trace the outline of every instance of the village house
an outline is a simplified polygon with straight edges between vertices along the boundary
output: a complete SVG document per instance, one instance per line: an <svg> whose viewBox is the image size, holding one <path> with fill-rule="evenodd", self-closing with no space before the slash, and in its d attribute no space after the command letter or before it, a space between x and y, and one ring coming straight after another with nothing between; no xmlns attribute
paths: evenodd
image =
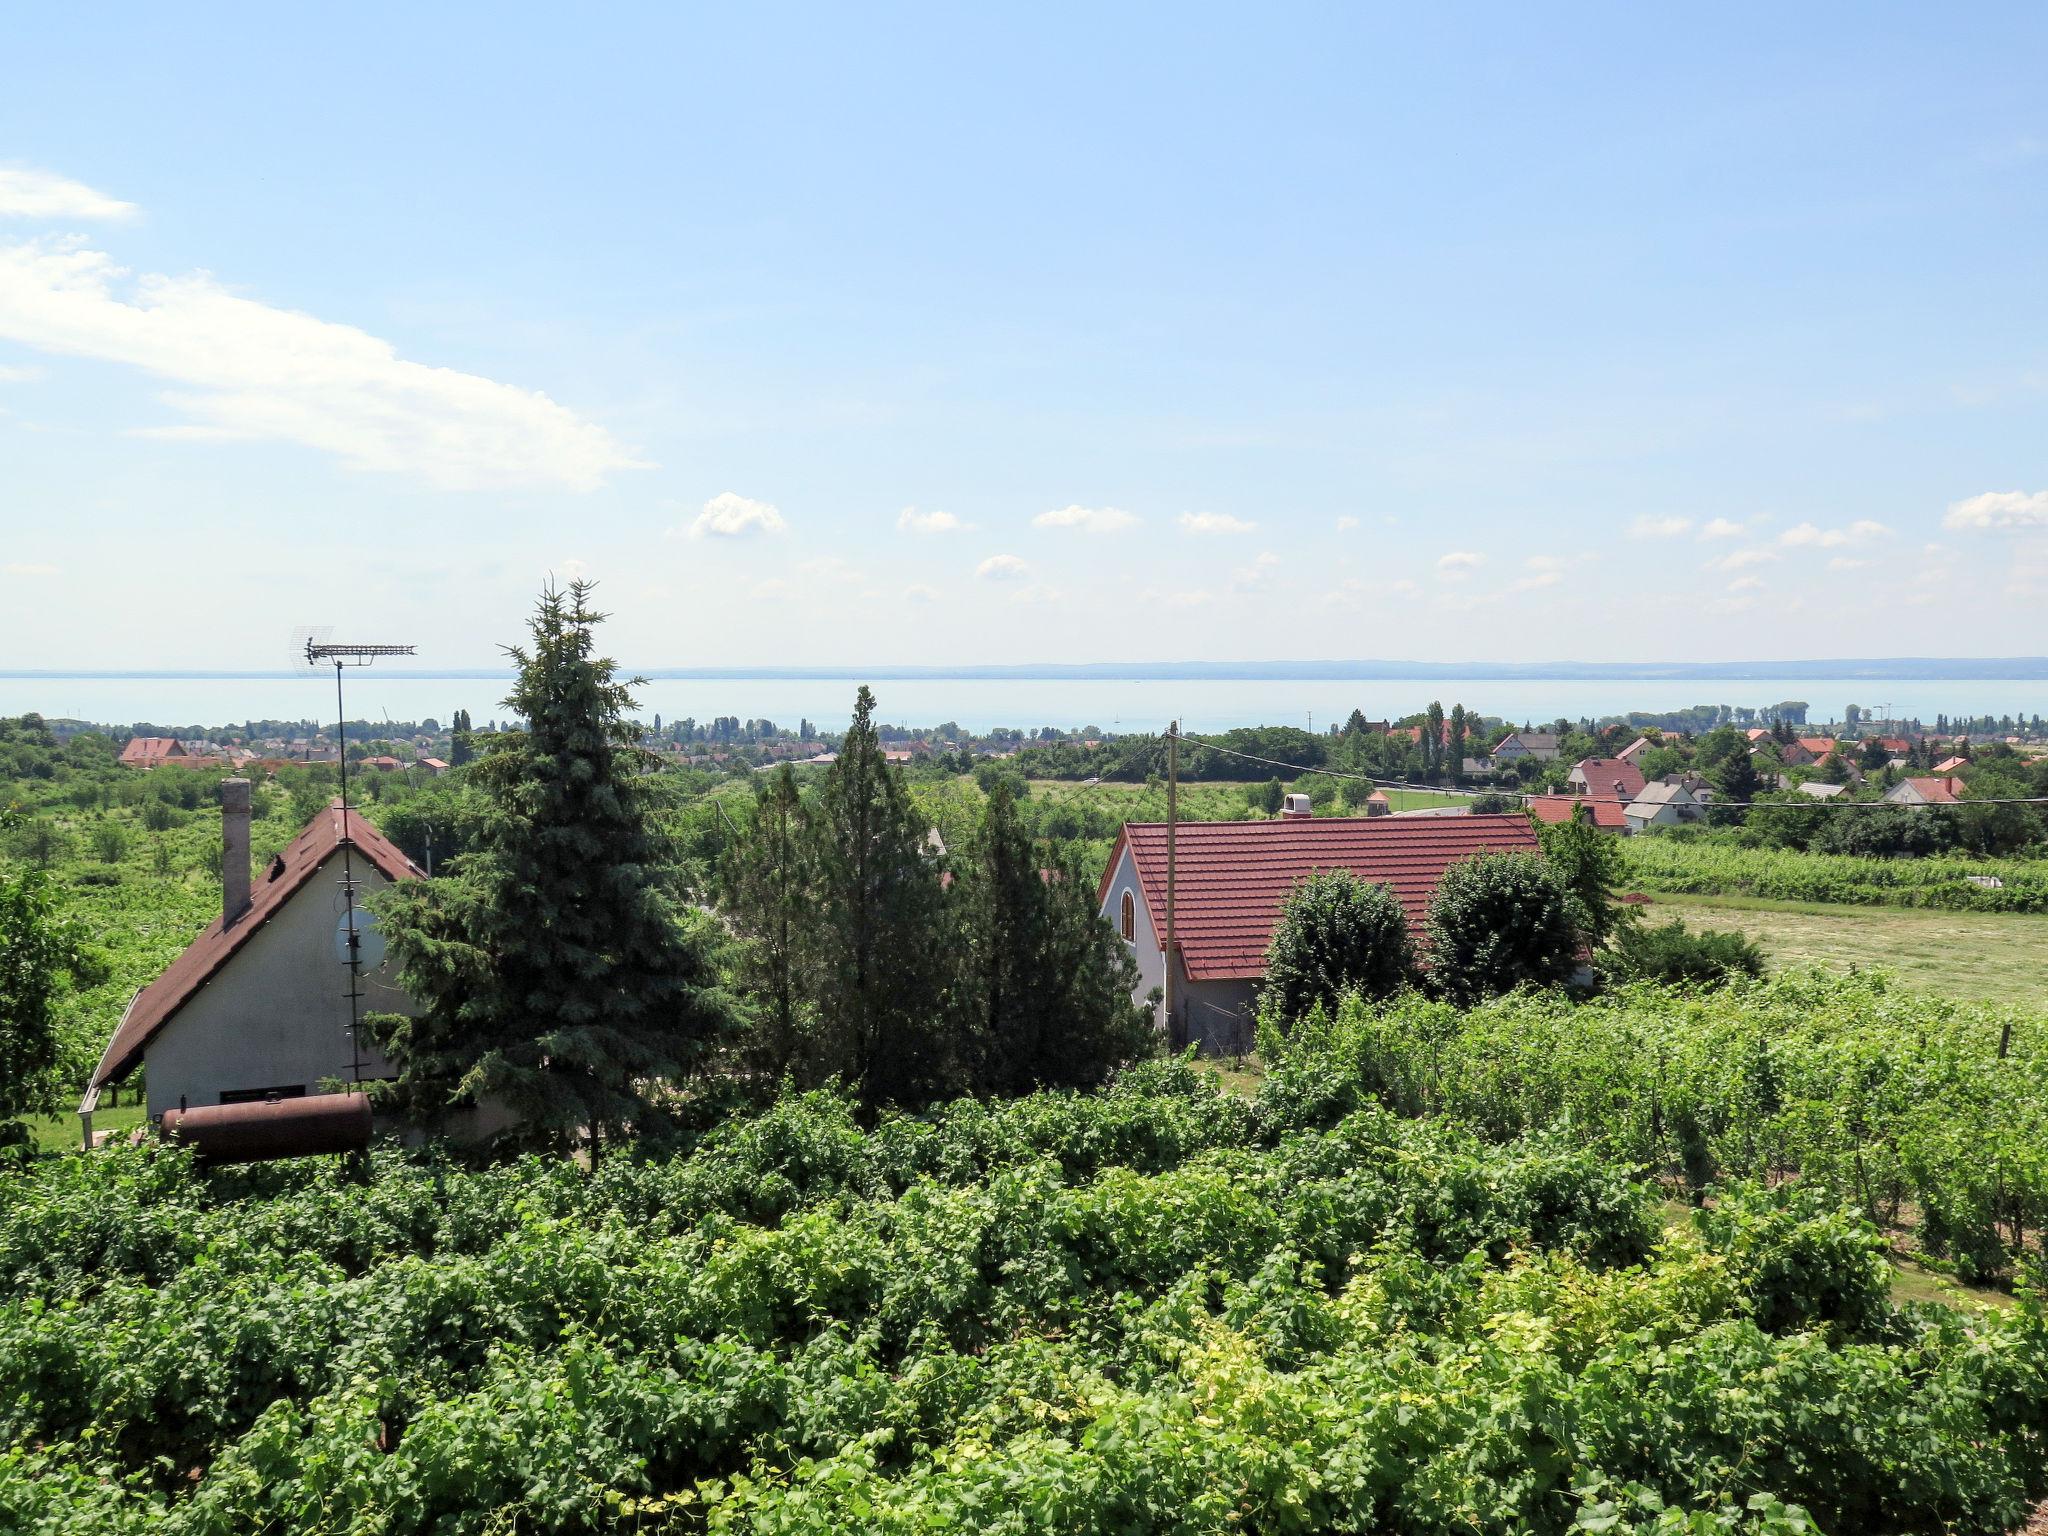
<svg viewBox="0 0 2048 1536"><path fill-rule="evenodd" d="M1923 808L1934 805L1952 805L1959 802L1954 778L1944 777L1910 777L1902 780L1885 793L1884 798L1886 802L1911 808Z"/></svg>
<svg viewBox="0 0 2048 1536"><path fill-rule="evenodd" d="M167 761L186 760L190 755L181 742L174 738L137 736L130 739L124 746L118 758L120 765L148 770L156 767Z"/></svg>
<svg viewBox="0 0 2048 1536"><path fill-rule="evenodd" d="M1559 794L1532 797L1524 807L1536 820L1548 824L1563 824L1571 819L1583 807L1593 824L1601 830L1620 833L1629 828L1621 801L1611 797L1595 797Z"/></svg>
<svg viewBox="0 0 2048 1536"><path fill-rule="evenodd" d="M1495 761L1503 764L1526 757L1545 762L1555 760L1560 754L1559 739L1554 733L1520 731L1511 733L1495 746L1491 755Z"/></svg>
<svg viewBox="0 0 2048 1536"><path fill-rule="evenodd" d="M1845 784L1834 784L1819 780L1808 780L1796 786L1798 792L1816 800L1832 800L1847 792L1849 786Z"/></svg>
<svg viewBox="0 0 2048 1536"><path fill-rule="evenodd" d="M1362 880L1388 886L1401 903L1411 935L1421 935L1428 902L1447 868L1485 852L1538 852L1534 826L1523 814L1317 818L1303 809L1270 821L1180 823L1176 829L1175 912L1177 1020L1167 1021L1171 1037L1214 1053L1237 1054L1250 1048L1256 995L1263 978L1264 955L1286 898L1303 879L1319 871L1346 869ZM1098 890L1098 908L1132 949L1140 975L1132 996L1143 1005L1166 981L1166 826L1162 823L1125 823Z"/></svg>
<svg viewBox="0 0 2048 1536"><path fill-rule="evenodd" d="M1702 814L1701 801L1683 781L1666 779L1645 785L1622 810L1630 833L1640 833L1652 826L1672 826L1697 821Z"/></svg>
<svg viewBox="0 0 2048 1536"><path fill-rule="evenodd" d="M1595 798L1611 798L1627 803L1644 789L1644 775L1634 764L1615 758L1587 758L1575 765L1567 776L1567 784L1573 792Z"/></svg>
<svg viewBox="0 0 2048 1536"><path fill-rule="evenodd" d="M1933 772L1935 776L1949 776L1957 773L1969 765L1969 759L1953 755L1934 765Z"/></svg>
<svg viewBox="0 0 2048 1536"><path fill-rule="evenodd" d="M233 778L222 782L223 912L155 979L132 998L91 1077L79 1110L89 1138L91 1117L103 1089L144 1066L150 1118L174 1109L303 1097L321 1092L323 1081L374 1080L392 1075L389 1065L367 1039L351 1042L347 916L341 897L345 847L355 882L361 1013L416 1011L397 986L362 901L395 882L419 878L420 872L396 846L336 799L254 877L250 865L250 784Z"/></svg>
<svg viewBox="0 0 2048 1536"><path fill-rule="evenodd" d="M1643 736L1639 736L1616 754L1617 760L1638 766L1640 758L1658 744Z"/></svg>

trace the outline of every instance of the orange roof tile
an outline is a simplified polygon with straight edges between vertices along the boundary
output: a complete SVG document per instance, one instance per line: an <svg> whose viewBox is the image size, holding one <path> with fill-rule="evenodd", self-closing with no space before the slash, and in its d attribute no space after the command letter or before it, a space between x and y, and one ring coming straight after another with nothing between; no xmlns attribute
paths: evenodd
<svg viewBox="0 0 2048 1536"><path fill-rule="evenodd" d="M1611 796L1592 797L1565 795L1544 795L1534 797L1526 803L1526 808L1537 820L1550 824L1561 824L1571 819L1576 808L1582 806L1589 808L1594 825L1604 829L1619 831L1626 829L1627 820L1620 802Z"/></svg>

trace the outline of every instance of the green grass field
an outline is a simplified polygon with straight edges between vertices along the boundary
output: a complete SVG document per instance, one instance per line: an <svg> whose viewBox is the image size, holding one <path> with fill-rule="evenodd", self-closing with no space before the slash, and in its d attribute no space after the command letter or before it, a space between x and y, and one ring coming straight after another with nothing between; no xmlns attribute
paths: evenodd
<svg viewBox="0 0 2048 1536"><path fill-rule="evenodd" d="M1756 898L1658 895L1644 911L1652 922L1680 916L1691 926L1738 930L1761 945L1774 968L1808 965L1886 970L1917 990L1952 998L2012 1002L2034 1007L2048 1006L2048 916L1768 901Z"/></svg>
<svg viewBox="0 0 2048 1536"><path fill-rule="evenodd" d="M76 1112L62 1112L55 1115L30 1117L23 1121L37 1150L44 1152L72 1152L81 1147L81 1128ZM144 1106L131 1103L112 1108L101 1108L94 1116L94 1133L113 1132L122 1137L144 1120Z"/></svg>

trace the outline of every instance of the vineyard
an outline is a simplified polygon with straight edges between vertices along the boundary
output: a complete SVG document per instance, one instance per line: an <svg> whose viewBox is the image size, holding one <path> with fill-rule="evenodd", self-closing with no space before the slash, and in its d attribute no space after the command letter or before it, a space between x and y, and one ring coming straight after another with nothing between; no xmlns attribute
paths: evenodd
<svg viewBox="0 0 2048 1536"><path fill-rule="evenodd" d="M1891 988L1882 977L1805 973L1729 991L1686 997L1635 989L1581 1006L1527 993L1461 1014L1440 1004L1405 1000L1380 1011L1350 1006L1334 1024L1305 1026L1284 1048L1263 1090L1268 1102L1301 1102L1326 1115L1370 1102L1408 1114L1446 1115L1494 1140L1554 1129L1695 1199L1722 1180L1800 1180L1974 1280L2009 1278L2024 1260L2048 1258L2048 1020L1989 1005L1958 1005Z"/></svg>
<svg viewBox="0 0 2048 1536"><path fill-rule="evenodd" d="M1890 905L2004 912L2048 912L2048 861L1949 857L1866 858L1739 846L1660 836L1622 838L1621 844L1628 881L1641 890L1676 894L1743 895L1775 900L1868 905Z"/></svg>
<svg viewBox="0 0 2048 1536"><path fill-rule="evenodd" d="M1519 1000L1469 1014L1409 1005L1303 1031L1253 1099L1229 1096L1185 1063L1145 1065L1095 1095L1043 1094L866 1123L832 1094L797 1095L714 1128L689 1154L599 1167L533 1160L476 1172L386 1150L355 1178L331 1162L207 1173L146 1149L46 1160L0 1179L0 1527L22 1532L967 1531L2007 1531L2048 1488L2048 1320L2034 1291L1983 1315L1891 1304L1881 1222L1937 1195L1949 1249L2000 1275L2038 1245L2043 1053L2027 1019L1998 1060L1999 1019L1856 989L1782 984L1705 1002L1639 995L1577 1013ZM1688 1216L1666 1197L1689 1187L1708 1199Z"/></svg>

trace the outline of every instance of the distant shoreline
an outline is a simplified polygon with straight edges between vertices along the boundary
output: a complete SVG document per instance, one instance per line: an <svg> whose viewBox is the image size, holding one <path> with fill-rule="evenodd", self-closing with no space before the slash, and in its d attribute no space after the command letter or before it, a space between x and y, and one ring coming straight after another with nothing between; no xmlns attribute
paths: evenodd
<svg viewBox="0 0 2048 1536"><path fill-rule="evenodd" d="M667 667L621 668L626 674L667 681L1425 681L1861 681L2048 681L2048 657L2010 658L1881 658L1752 662L1685 662L1659 663L1342 661L1031 663L999 666ZM0 669L0 680L242 681L304 677L305 669ZM385 666L378 669L383 678L427 681L507 679L513 674L504 668L416 668Z"/></svg>

